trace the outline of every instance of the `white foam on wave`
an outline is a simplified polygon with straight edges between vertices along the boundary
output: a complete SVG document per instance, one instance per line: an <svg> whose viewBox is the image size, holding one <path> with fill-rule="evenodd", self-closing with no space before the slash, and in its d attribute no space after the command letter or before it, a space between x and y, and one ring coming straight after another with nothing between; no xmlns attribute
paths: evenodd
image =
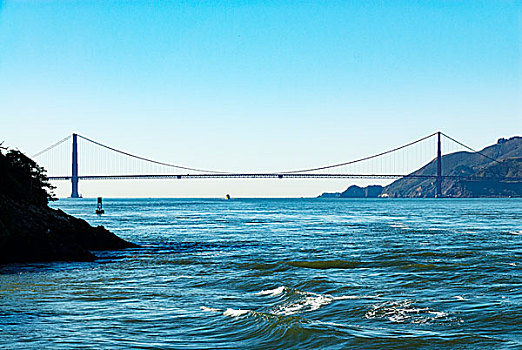
<svg viewBox="0 0 522 350"><path fill-rule="evenodd" d="M202 311L209 312L222 312L222 310L214 308L204 307L206 306L200 306L200 308Z"/></svg>
<svg viewBox="0 0 522 350"><path fill-rule="evenodd" d="M365 318L369 319L378 318L385 318L394 323L403 323L407 322L412 323L423 323L432 322L448 316L446 312L431 310L429 307L421 308L414 307L414 302L411 300L404 300L400 301L390 301L380 304L371 306L373 307L365 314Z"/></svg>
<svg viewBox="0 0 522 350"><path fill-rule="evenodd" d="M301 312L308 312L317 310L323 306L338 300L349 300L371 298L378 298L378 295L364 295L360 296L354 295L334 296L327 294L322 295L317 293L297 291L297 289L292 297L297 297L297 300L293 301L288 301L282 305L278 305L273 308L273 313L277 315L284 315L282 316L292 315ZM256 312L248 309L236 309L228 308L224 311L220 309L201 306L200 309L206 312L216 312L221 313L225 316L238 317L251 313L256 315ZM283 294L288 288L284 286L281 286L276 288L265 290L255 293L257 295L264 295L275 296Z"/></svg>
<svg viewBox="0 0 522 350"><path fill-rule="evenodd" d="M280 286L280 287L274 289L259 291L261 292L256 293L256 295L267 295L276 296L281 294L284 292L285 288L284 286Z"/></svg>
<svg viewBox="0 0 522 350"><path fill-rule="evenodd" d="M223 313L224 316L239 317L246 314L250 312L250 310L242 309L235 309L227 308Z"/></svg>
<svg viewBox="0 0 522 350"><path fill-rule="evenodd" d="M396 222L394 223L389 224L390 227L395 228L409 229L410 227L402 223Z"/></svg>
<svg viewBox="0 0 522 350"><path fill-rule="evenodd" d="M205 312L209 312L222 313L224 316L239 317L248 313L252 311L251 310L241 309L236 309L228 308L225 310L214 308L204 306L200 306L200 309Z"/></svg>
<svg viewBox="0 0 522 350"><path fill-rule="evenodd" d="M379 295L365 295L361 296L351 295L347 295L343 296L333 297L332 296L333 300L347 300L362 299L366 299L379 298Z"/></svg>
<svg viewBox="0 0 522 350"><path fill-rule="evenodd" d="M512 231L508 232L511 233L513 235L522 235L522 230L518 230L520 231Z"/></svg>
<svg viewBox="0 0 522 350"><path fill-rule="evenodd" d="M333 301L333 298L317 294L313 294L305 297L305 298L293 303L287 305L283 305L279 307L274 312L279 315L292 315L299 312L304 311L313 311L318 309L322 306L329 304Z"/></svg>
<svg viewBox="0 0 522 350"><path fill-rule="evenodd" d="M461 301L468 300L466 299L461 296L455 295L457 296L454 296L452 297L459 301Z"/></svg>
<svg viewBox="0 0 522 350"><path fill-rule="evenodd" d="M367 296L369 295L361 296L352 295L338 296L332 296L328 294L323 295L315 293L307 292L298 292L297 294L302 296L296 301L294 301L287 304L277 306L274 310L274 313L280 315L292 315L301 312L309 312L317 310L323 306L330 304L334 301L341 300L349 300L371 298L376 298L379 296Z"/></svg>

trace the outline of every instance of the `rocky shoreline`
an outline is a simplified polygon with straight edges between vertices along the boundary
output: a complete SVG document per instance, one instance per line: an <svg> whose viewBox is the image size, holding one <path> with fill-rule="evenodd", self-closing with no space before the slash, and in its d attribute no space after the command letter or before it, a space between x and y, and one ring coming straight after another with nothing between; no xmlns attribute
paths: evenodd
<svg viewBox="0 0 522 350"><path fill-rule="evenodd" d="M55 200L52 191L53 187L49 184L45 175L45 170L20 152L15 150L10 150L4 154L0 149L0 264L15 262L72 261L92 261L97 258L91 251L108 250L113 250L139 247L120 238L113 233L101 226L93 227L84 220L69 215L60 210L53 209L48 206L48 200Z"/></svg>
<svg viewBox="0 0 522 350"><path fill-rule="evenodd" d="M64 261L93 261L97 257L90 251L103 250L113 250L138 247L137 245L123 240L101 226L93 227L83 220L69 215L60 210L52 209L48 207L41 207L0 197L0 263L19 262Z"/></svg>

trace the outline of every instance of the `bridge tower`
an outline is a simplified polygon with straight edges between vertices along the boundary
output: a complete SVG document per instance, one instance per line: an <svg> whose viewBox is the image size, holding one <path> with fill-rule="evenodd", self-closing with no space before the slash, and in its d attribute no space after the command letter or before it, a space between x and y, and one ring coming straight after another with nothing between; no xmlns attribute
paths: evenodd
<svg viewBox="0 0 522 350"><path fill-rule="evenodd" d="M437 132L438 139L437 140L437 166L436 185L436 193L435 197L442 197L442 173L441 154L441 131Z"/></svg>
<svg viewBox="0 0 522 350"><path fill-rule="evenodd" d="M72 187L71 198L79 198L78 187L78 160L77 139L77 134L73 133L72 138L72 168L71 183Z"/></svg>

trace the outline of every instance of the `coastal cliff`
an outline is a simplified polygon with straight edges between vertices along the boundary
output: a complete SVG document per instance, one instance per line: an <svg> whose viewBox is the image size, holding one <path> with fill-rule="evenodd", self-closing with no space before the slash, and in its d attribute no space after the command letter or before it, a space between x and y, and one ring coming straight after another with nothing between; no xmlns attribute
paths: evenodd
<svg viewBox="0 0 522 350"><path fill-rule="evenodd" d="M0 148L0 263L20 262L55 261L63 260L68 261L92 261L97 257L90 251L99 250L111 250L138 247L134 244L123 240L101 226L97 227L90 226L86 221L70 216L62 211L48 207L48 201L55 199L43 168L39 167L36 163L19 151L11 150L4 152Z"/></svg>

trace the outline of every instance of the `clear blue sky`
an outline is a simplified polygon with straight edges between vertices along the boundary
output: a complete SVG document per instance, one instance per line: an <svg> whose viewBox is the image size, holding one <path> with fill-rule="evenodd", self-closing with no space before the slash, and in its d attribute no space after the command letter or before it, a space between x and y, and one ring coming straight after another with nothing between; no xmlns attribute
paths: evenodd
<svg viewBox="0 0 522 350"><path fill-rule="evenodd" d="M53 1L41 1L0 1L0 140L32 154L71 133L76 132L135 153L188 166L251 171L297 168L343 161L374 153L441 130L477 148L493 143L497 138L522 134L522 1L347 1ZM230 192L237 195L296 196L316 195L324 190L343 190L350 181L304 182L193 182L170 184L146 183L90 184L82 191L88 195L214 196Z"/></svg>

